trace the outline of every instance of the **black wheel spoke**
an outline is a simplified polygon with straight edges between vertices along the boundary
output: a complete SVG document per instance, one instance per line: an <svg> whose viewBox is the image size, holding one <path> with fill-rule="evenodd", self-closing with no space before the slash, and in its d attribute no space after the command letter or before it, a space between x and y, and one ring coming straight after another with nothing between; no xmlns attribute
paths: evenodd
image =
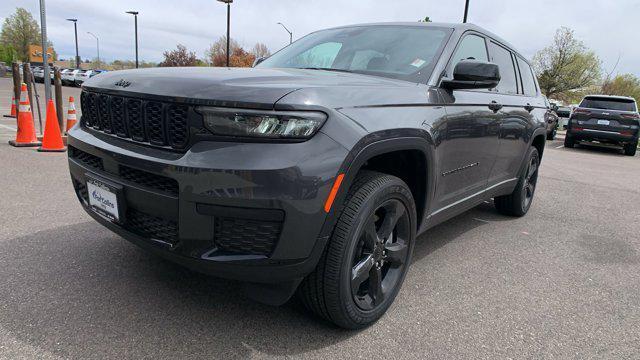
<svg viewBox="0 0 640 360"><path fill-rule="evenodd" d="M398 266L404 263L407 255L408 247L406 244L400 243L391 243L385 245L385 250L386 254L385 257L385 261L395 266Z"/></svg>
<svg viewBox="0 0 640 360"><path fill-rule="evenodd" d="M380 238L385 241L390 237L399 219L405 214L405 209L403 205L398 201L392 201L385 207L386 213L382 223L378 232Z"/></svg>
<svg viewBox="0 0 640 360"><path fill-rule="evenodd" d="M370 254L360 261L352 268L351 283L353 292L356 293L363 282L368 279L371 271L375 262L373 255Z"/></svg>
<svg viewBox="0 0 640 360"><path fill-rule="evenodd" d="M372 250L374 249L375 245L379 240L379 237L376 228L374 215L371 215L368 219L366 224L364 228L365 246L367 249Z"/></svg>
<svg viewBox="0 0 640 360"><path fill-rule="evenodd" d="M371 296L374 305L378 305L384 300L384 296L382 286L382 273L381 269L377 267L373 267L370 272L369 277L369 295Z"/></svg>

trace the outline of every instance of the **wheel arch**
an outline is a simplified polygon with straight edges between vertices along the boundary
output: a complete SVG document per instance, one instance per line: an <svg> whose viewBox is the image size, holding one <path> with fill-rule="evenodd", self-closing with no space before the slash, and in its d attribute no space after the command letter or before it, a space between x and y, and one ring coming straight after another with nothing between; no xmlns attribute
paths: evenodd
<svg viewBox="0 0 640 360"><path fill-rule="evenodd" d="M414 197L417 213L417 232L421 227L435 188L434 169L434 147L430 137L422 133L417 136L408 136L381 138L379 133L372 133L360 141L354 146L349 155L340 168L339 174L344 174L344 178L321 232L321 236L329 236L340 214L337 210L341 207L352 184L360 170L367 169L397 176L407 183ZM408 170L399 166L390 166L389 159L399 159L405 162L410 159L417 159L419 165Z"/></svg>

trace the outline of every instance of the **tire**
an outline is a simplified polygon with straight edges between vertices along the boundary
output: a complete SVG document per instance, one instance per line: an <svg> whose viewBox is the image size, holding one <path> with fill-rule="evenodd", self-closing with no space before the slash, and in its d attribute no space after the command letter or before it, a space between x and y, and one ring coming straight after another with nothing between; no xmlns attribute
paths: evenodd
<svg viewBox="0 0 640 360"><path fill-rule="evenodd" d="M363 170L356 178L347 195L331 237L315 270L306 277L298 289L298 296L304 305L315 314L343 328L350 329L364 328L372 324L382 316L393 302L400 289L410 263L416 232L416 213L415 204L409 188L402 180L394 176ZM386 233L391 233L385 242Z"/></svg>
<svg viewBox="0 0 640 360"><path fill-rule="evenodd" d="M515 189L511 194L494 198L494 203L497 210L504 215L520 217L525 215L528 211L533 200L537 183L538 172L540 161L538 150L532 146L529 150L526 158L528 163L523 170Z"/></svg>
<svg viewBox="0 0 640 360"><path fill-rule="evenodd" d="M564 142L564 147L569 148L573 148L575 145L575 141L568 133L565 137Z"/></svg>
<svg viewBox="0 0 640 360"><path fill-rule="evenodd" d="M551 132L547 133L547 135L546 139L549 140L554 140L556 138L557 130L555 127Z"/></svg>
<svg viewBox="0 0 640 360"><path fill-rule="evenodd" d="M638 141L635 142L630 144L626 144L624 147L624 154L628 156L635 156L637 149L638 145Z"/></svg>

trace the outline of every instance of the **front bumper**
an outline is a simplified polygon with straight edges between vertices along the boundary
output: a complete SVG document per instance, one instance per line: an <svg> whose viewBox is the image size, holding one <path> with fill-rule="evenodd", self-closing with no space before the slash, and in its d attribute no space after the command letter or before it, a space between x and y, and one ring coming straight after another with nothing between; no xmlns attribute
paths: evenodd
<svg viewBox="0 0 640 360"><path fill-rule="evenodd" d="M144 146L76 126L69 134L69 167L75 190L82 205L94 219L133 243L192 269L215 276L257 283L275 283L299 279L313 270L323 250L328 236L324 226L327 217L323 207L335 177L348 151L321 132L304 143L233 143L201 141L195 144L184 154ZM98 177L123 186L121 197L125 210L120 223L114 223L94 212L88 205L86 175Z"/></svg>

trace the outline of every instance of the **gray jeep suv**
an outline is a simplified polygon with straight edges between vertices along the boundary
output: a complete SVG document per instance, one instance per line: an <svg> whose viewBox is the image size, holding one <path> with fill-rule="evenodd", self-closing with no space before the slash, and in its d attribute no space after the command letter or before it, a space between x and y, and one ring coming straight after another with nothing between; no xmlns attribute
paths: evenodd
<svg viewBox="0 0 640 360"><path fill-rule="evenodd" d="M285 303L295 293L310 310L344 328L364 328L382 316L394 300L408 271L416 235L493 197L499 212L522 217L531 205L545 142L545 103L528 62L503 39L471 24L384 23L341 27L311 33L252 68L160 68L105 73L84 83L81 97L82 119L69 135L69 164L72 181L82 206L98 222L132 242L163 257L207 274L244 281L249 297L274 305Z"/></svg>

